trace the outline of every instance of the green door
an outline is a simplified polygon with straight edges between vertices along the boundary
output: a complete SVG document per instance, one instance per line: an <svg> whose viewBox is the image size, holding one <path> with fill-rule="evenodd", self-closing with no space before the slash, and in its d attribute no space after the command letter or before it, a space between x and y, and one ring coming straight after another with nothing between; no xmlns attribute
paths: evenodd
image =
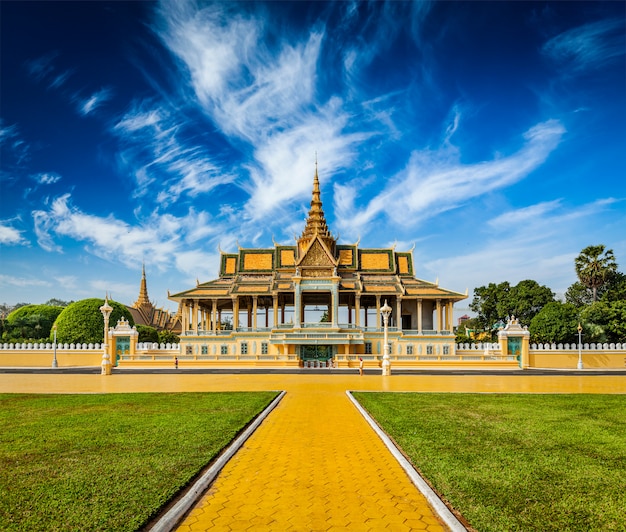
<svg viewBox="0 0 626 532"><path fill-rule="evenodd" d="M128 355L130 352L130 336L116 336L116 354L114 364L116 367L122 355Z"/></svg>
<svg viewBox="0 0 626 532"><path fill-rule="evenodd" d="M509 337L507 340L507 346L508 356L515 356L521 368L521 359L521 355L522 337Z"/></svg>

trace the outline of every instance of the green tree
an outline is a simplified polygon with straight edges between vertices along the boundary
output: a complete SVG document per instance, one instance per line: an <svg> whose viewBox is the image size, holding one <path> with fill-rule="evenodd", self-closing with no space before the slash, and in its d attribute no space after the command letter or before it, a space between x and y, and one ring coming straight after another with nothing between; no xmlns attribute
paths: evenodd
<svg viewBox="0 0 626 532"><path fill-rule="evenodd" d="M159 343L159 335L158 330L154 328L149 326L138 324L136 328L138 332L138 341L143 343L147 342L152 343Z"/></svg>
<svg viewBox="0 0 626 532"><path fill-rule="evenodd" d="M547 287L539 284L533 280L523 280L513 287L507 282L497 284L491 283L487 286L475 288L473 301L468 305L472 311L476 312L479 325L486 331L491 331L495 324L500 321L504 321L507 316L515 315L521 324L528 325L537 314L546 304L554 301L554 293Z"/></svg>
<svg viewBox="0 0 626 532"><path fill-rule="evenodd" d="M67 306L59 315L56 321L57 327L57 338L59 342L68 343L102 343L104 333L104 322L102 314L99 309L104 303L104 299L93 298L78 301ZM113 309L109 319L109 326L115 326L118 320L123 317L133 326L134 322L132 315L123 304L113 301L108 302Z"/></svg>
<svg viewBox="0 0 626 532"><path fill-rule="evenodd" d="M529 328L531 342L552 343L570 343L577 341L577 329L579 320L578 315L578 310L572 303L562 303L557 301L553 301L545 305L542 309L531 321Z"/></svg>
<svg viewBox="0 0 626 532"><path fill-rule="evenodd" d="M565 301L579 307L583 307L592 303L593 303L593 294L592 290L585 286L580 281L576 281L565 291Z"/></svg>
<svg viewBox="0 0 626 532"><path fill-rule="evenodd" d="M74 301L69 301L69 302L55 298L52 298L45 303L46 305L53 306L65 307L72 303Z"/></svg>
<svg viewBox="0 0 626 532"><path fill-rule="evenodd" d="M476 338L476 333L483 330L480 323L479 323L477 318L472 318L467 320L466 320L459 324L456 330L456 337L455 339L456 343L474 343L478 341Z"/></svg>
<svg viewBox="0 0 626 532"><path fill-rule="evenodd" d="M616 343L626 342L626 301L614 301L610 302L598 301L582 310L581 317L586 341L605 342L612 342Z"/></svg>
<svg viewBox="0 0 626 532"><path fill-rule="evenodd" d="M172 344L174 343L176 344L180 343L180 337L171 331L166 330L158 331L158 342L166 344L168 343Z"/></svg>
<svg viewBox="0 0 626 532"><path fill-rule="evenodd" d="M626 274L619 271L617 271L611 275L605 284L604 289L601 295L601 300L611 302L626 301Z"/></svg>
<svg viewBox="0 0 626 532"><path fill-rule="evenodd" d="M511 288L509 282L504 282L499 284L491 283L488 285L475 288L473 300L469 305L470 309L478 314L476 319L479 326L484 330L490 330L495 323L509 314L508 304L509 294Z"/></svg>
<svg viewBox="0 0 626 532"><path fill-rule="evenodd" d="M4 326L6 330L5 339L14 342L24 342L28 340L40 340L47 339L50 335L51 329L53 324L63 309L60 307L45 305L27 305L20 307L9 314L5 320Z"/></svg>
<svg viewBox="0 0 626 532"><path fill-rule="evenodd" d="M575 270L580 282L592 291L592 301L598 301L598 291L617 270L617 264L612 250L606 249L604 245L597 245L584 248L575 260Z"/></svg>
<svg viewBox="0 0 626 532"><path fill-rule="evenodd" d="M510 297L511 314L517 317L520 323L528 326L532 320L543 308L547 304L554 301L554 294L551 289L546 286L541 285L533 280L522 280L511 290Z"/></svg>

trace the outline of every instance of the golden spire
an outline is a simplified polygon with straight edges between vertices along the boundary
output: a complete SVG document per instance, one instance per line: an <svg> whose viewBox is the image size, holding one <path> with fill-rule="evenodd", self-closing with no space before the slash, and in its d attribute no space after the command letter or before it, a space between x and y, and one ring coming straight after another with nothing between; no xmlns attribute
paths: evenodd
<svg viewBox="0 0 626 532"><path fill-rule="evenodd" d="M145 305L151 306L151 304L148 295L146 279L145 268L145 263L142 263L142 278L140 286L140 290L138 300L134 303L133 308L139 308Z"/></svg>
<svg viewBox="0 0 626 532"><path fill-rule="evenodd" d="M334 251L335 239L329 231L325 218L322 206L321 196L316 157L312 196L311 205L304 230L298 242L299 251L303 252L306 247L313 238L317 235L321 238L331 251Z"/></svg>

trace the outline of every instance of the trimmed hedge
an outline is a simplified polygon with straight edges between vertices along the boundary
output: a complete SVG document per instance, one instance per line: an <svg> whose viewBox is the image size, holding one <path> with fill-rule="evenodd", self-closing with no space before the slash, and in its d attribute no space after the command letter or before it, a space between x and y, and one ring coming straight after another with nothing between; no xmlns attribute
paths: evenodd
<svg viewBox="0 0 626 532"><path fill-rule="evenodd" d="M63 310L63 307L46 305L27 305L19 308L10 313L7 317L4 324L6 332L6 339L10 341L42 340L51 337L51 331L53 324Z"/></svg>
<svg viewBox="0 0 626 532"><path fill-rule="evenodd" d="M102 314L99 309L104 303L104 299L92 298L72 303L61 312L56 321L57 329L57 341L64 343L102 343L104 334L104 322ZM135 321L126 306L117 302L109 300L109 304L113 309L109 319L109 326L114 327L123 316L133 327Z"/></svg>

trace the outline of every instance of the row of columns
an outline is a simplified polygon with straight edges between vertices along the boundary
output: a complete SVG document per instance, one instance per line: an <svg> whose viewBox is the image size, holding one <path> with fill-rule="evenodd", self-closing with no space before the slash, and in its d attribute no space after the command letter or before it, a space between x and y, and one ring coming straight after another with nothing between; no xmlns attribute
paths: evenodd
<svg viewBox="0 0 626 532"><path fill-rule="evenodd" d="M221 320L221 312L218 307L218 299L211 299L211 310L203 309L196 300L183 300L182 321L182 331L193 330L197 335L198 330L209 330L215 333ZM436 331L452 331L453 301L443 303L441 299L437 299L435 308L436 324ZM252 296L248 306L248 321L247 326L254 329L258 329L258 296ZM302 325L301 319L302 313L302 294L298 284L294 296L294 327L299 329ZM338 327L337 319L338 311L338 293L335 286L331 291L331 306L329 310L332 327ZM402 297L396 297L396 306L394 314L395 324L398 330L402 330ZM420 334L423 330L423 299L417 299L417 329ZM239 325L239 298L235 296L232 300L233 308L233 328L237 329ZM354 306L355 316L355 326L360 328L360 312L361 308L360 295L356 293ZM273 297L273 327L278 327L279 307L279 300L276 293ZM381 329L381 300L384 296L376 295L376 328ZM348 307L348 323L352 325L352 312L353 308L349 302ZM269 328L268 315L269 306L265 306L265 327ZM365 306L364 322L363 326L368 327L368 307ZM285 305L280 306L282 323L284 323Z"/></svg>

